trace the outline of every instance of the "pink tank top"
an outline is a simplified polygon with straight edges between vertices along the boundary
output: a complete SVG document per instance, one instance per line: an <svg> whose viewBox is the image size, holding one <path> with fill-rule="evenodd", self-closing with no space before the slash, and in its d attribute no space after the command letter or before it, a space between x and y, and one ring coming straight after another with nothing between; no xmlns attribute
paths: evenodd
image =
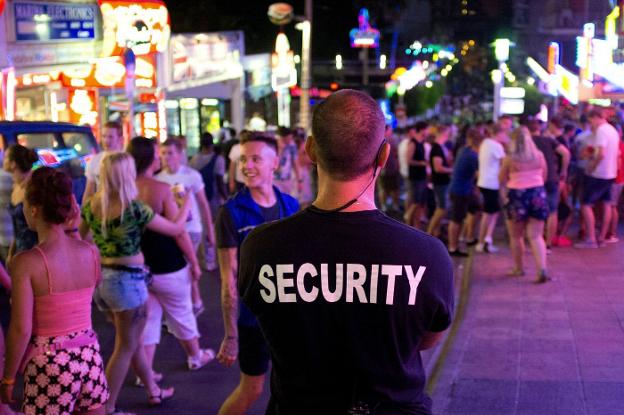
<svg viewBox="0 0 624 415"><path fill-rule="evenodd" d="M91 305L94 289L99 277L95 254L93 252L93 258L95 278L91 287L63 292L53 292L53 280L45 254L37 245L35 248L41 255L44 261L48 282L48 295L36 296L34 300L33 335L49 337L65 335L74 332L92 328L91 315Z"/></svg>
<svg viewBox="0 0 624 415"><path fill-rule="evenodd" d="M506 186L510 189L525 189L542 186L544 185L543 170L541 158L536 157L535 160L524 162L511 160L509 179Z"/></svg>

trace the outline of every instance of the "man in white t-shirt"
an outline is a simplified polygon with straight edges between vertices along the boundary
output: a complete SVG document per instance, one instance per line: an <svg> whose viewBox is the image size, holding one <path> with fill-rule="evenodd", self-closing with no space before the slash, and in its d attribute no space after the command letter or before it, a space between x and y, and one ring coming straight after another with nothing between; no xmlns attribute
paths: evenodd
<svg viewBox="0 0 624 415"><path fill-rule="evenodd" d="M609 227L612 212L611 187L617 175L617 162L619 147L619 134L615 128L608 123L601 109L594 109L589 112L588 117L593 134L587 138L581 157L587 161L583 183L581 199L581 209L586 229L586 239L576 244L576 248L596 248L604 243ZM603 214L600 235L596 239L595 228L595 218L592 206L601 201Z"/></svg>
<svg viewBox="0 0 624 415"><path fill-rule="evenodd" d="M497 248L493 245L493 241L492 237L500 210L499 190L500 186L499 177L500 168L505 154L503 144L508 141L508 135L505 123L497 123L492 128L492 138L486 138L481 144L479 150L479 162L478 179L477 184L483 197L484 203L484 213L481 221L478 242L476 248L477 252L496 252Z"/></svg>
<svg viewBox="0 0 624 415"><path fill-rule="evenodd" d="M93 156L86 166L85 175L87 179L86 186L82 201L85 201L97 191L97 187L99 183L99 174L102 157L108 152L121 151L123 148L124 137L123 136L123 128L121 124L117 122L110 121L104 124L101 141L102 151Z"/></svg>
<svg viewBox="0 0 624 415"><path fill-rule="evenodd" d="M183 146L179 140L170 138L160 145L160 156L163 169L155 178L172 186L183 185L186 192L190 193L190 217L186 224L186 229L194 245L195 251L197 251L203 239L213 248L215 241L213 223L209 205L204 190L204 183L199 172L188 166L182 164ZM200 294L198 281L193 281L192 290L193 308L196 315L203 311L203 303ZM202 238L205 233L206 238Z"/></svg>

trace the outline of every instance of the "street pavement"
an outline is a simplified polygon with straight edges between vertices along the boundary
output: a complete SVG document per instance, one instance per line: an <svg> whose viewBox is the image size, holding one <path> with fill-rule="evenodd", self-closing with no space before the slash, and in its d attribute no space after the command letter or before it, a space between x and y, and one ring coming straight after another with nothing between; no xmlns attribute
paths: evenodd
<svg viewBox="0 0 624 415"><path fill-rule="evenodd" d="M464 317L443 359L442 368L433 386L434 413L453 415L526 414L607 415L624 413L624 241L596 250L580 250L573 248L554 248L548 259L550 274L556 280L540 285L534 284L535 270L533 259L528 252L524 259L527 275L523 277L507 277L504 273L511 268L510 254L506 248L495 254L473 254L469 290Z"/></svg>
<svg viewBox="0 0 624 415"><path fill-rule="evenodd" d="M555 248L548 258L550 274L556 280L540 285L533 284L535 273L532 255L525 255L526 277L506 277L505 272L512 266L502 229L498 229L500 253L492 254L472 254L468 259L454 260L457 314L455 324L438 346L423 353L423 362L429 377L428 388L434 401L434 414L463 415L547 415L560 414L599 415L624 414L624 241L596 250L580 250L572 248ZM131 385L131 374L118 402L120 408L140 414L198 414L215 415L221 404L238 382L238 367L225 368L215 361L195 373L187 371L183 350L173 336L163 333L162 342L157 351L155 369L164 374L163 385L175 386L175 397L158 407L148 407L145 391ZM206 310L199 318L202 346L217 350L223 335L218 272L204 274L201 284ZM99 334L104 356L108 359L113 347L114 331L97 310L94 314L94 325ZM263 395L248 415L263 415L269 395L267 382Z"/></svg>

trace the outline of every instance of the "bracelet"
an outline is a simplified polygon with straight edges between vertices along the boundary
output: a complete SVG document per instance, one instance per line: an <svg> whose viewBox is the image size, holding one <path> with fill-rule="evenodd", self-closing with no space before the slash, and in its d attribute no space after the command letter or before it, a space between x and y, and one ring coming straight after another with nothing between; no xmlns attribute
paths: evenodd
<svg viewBox="0 0 624 415"><path fill-rule="evenodd" d="M15 385L15 378L11 379L3 377L1 381L0 380L0 384L5 385L11 385L9 386Z"/></svg>

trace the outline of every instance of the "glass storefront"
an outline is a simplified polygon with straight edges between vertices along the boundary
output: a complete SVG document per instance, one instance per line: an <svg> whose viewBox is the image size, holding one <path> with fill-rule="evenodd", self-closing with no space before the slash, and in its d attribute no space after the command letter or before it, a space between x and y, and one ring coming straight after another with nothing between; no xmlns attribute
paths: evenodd
<svg viewBox="0 0 624 415"><path fill-rule="evenodd" d="M167 120L167 131L168 135L177 136L184 136L187 144L187 152L189 156L195 154L199 149L201 135L205 132L209 132L214 135L218 133L221 127L221 117L223 104L217 99L205 98L201 100L193 98L182 98L178 100L166 100L165 104Z"/></svg>

